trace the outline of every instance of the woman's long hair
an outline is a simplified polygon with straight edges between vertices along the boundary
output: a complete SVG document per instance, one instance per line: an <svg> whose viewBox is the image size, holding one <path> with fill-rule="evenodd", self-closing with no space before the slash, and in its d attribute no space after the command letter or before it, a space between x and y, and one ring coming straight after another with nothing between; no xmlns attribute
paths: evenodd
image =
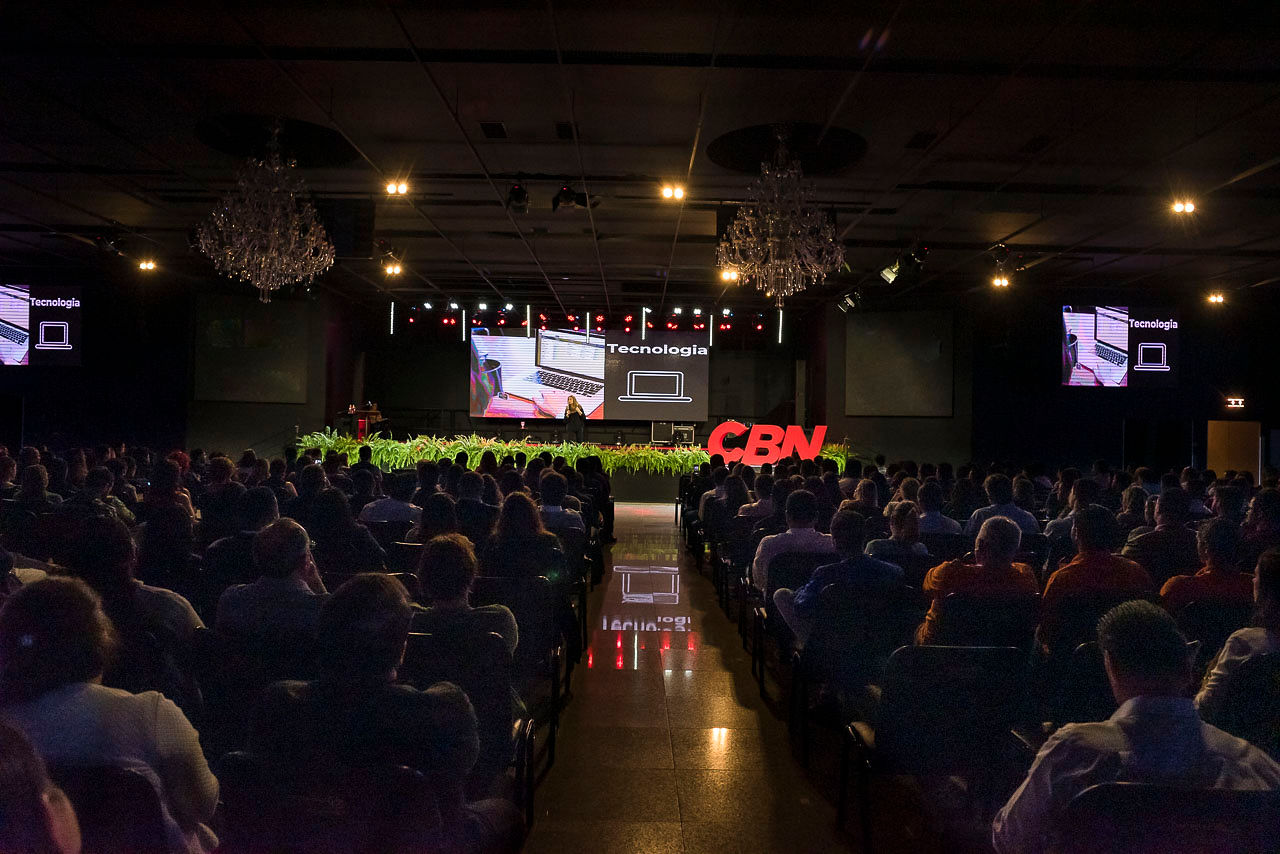
<svg viewBox="0 0 1280 854"><path fill-rule="evenodd" d="M537 507L529 496L522 492L513 492L504 499L495 529L495 537L500 540L534 537L547 531Z"/></svg>
<svg viewBox="0 0 1280 854"><path fill-rule="evenodd" d="M585 418L585 413L582 407L574 395L569 395L567 401L566 415L573 413L582 414Z"/></svg>

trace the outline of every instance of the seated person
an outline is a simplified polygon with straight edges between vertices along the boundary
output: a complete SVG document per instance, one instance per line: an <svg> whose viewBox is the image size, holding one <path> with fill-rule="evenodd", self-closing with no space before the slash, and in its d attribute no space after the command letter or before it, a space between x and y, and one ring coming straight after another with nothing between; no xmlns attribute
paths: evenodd
<svg viewBox="0 0 1280 854"><path fill-rule="evenodd" d="M542 502L540 514L546 529L554 533L571 530L585 532L585 525L579 512L564 508L563 504L565 499L567 488L567 479L551 469L541 477L540 488Z"/></svg>
<svg viewBox="0 0 1280 854"><path fill-rule="evenodd" d="M516 491L505 497L495 529L482 548L480 561L483 575L502 577L530 577L545 576L554 582L561 580L565 567L565 559L558 537L546 529L536 506L527 493Z"/></svg>
<svg viewBox="0 0 1280 854"><path fill-rule="evenodd" d="M1023 533L1035 534L1040 532L1040 525L1033 515L1014 504L1012 483L1005 474L992 474L982 484L990 502L988 506L977 508L970 516L963 531L971 536L976 536L982 525L987 519L997 516L1003 516L1015 522Z"/></svg>
<svg viewBox="0 0 1280 854"><path fill-rule="evenodd" d="M931 644L937 636L937 623L942 600L953 593L1004 595L1019 593L1033 594L1038 592L1038 585L1031 567L1013 560L1020 548L1022 532L1016 522L1003 516L993 516L984 521L978 533L972 555L944 563L929 570L922 584L922 591L931 597L931 605L915 635L915 642L920 645Z"/></svg>
<svg viewBox="0 0 1280 854"><path fill-rule="evenodd" d="M491 533L496 522L499 510L498 505L486 503L483 498L486 483L484 477L476 472L467 471L458 479L458 497L454 507L459 531L474 544L482 545Z"/></svg>
<svg viewBox="0 0 1280 854"><path fill-rule="evenodd" d="M82 580L67 578L51 578L30 584L9 598L0 612L0 716L23 732L46 762L70 766L113 765L138 771L154 785L161 801L169 852L188 854L213 851L218 841L207 825L217 807L219 787L203 756L197 733L179 707L154 690L136 694L102 685L102 679L118 642L111 622L103 611L100 600Z"/></svg>
<svg viewBox="0 0 1280 854"><path fill-rule="evenodd" d="M23 469L20 478L20 486L13 496L17 509L38 515L53 512L61 502L61 496L48 490L49 478L47 469L43 465L37 464Z"/></svg>
<svg viewBox="0 0 1280 854"><path fill-rule="evenodd" d="M1048 522L1044 531L1045 535L1051 540L1058 538L1068 539L1070 535L1076 512L1083 508L1097 503L1101 493L1101 488L1098 482L1091 478L1082 478L1075 481L1069 492L1068 504L1070 512Z"/></svg>
<svg viewBox="0 0 1280 854"><path fill-rule="evenodd" d="M1257 562L1253 578L1254 595L1257 607L1256 626L1240 629L1230 636L1219 653L1195 700L1203 719L1211 723L1217 718L1223 698L1229 690L1230 678L1240 664L1257 655L1280 651L1280 550L1273 549L1263 553Z"/></svg>
<svg viewBox="0 0 1280 854"><path fill-rule="evenodd" d="M1131 485L1122 492L1122 509L1116 516L1121 535L1127 538L1133 530L1146 524L1145 507L1148 496L1145 490L1139 485Z"/></svg>
<svg viewBox="0 0 1280 854"><path fill-rule="evenodd" d="M417 480L411 475L404 474L387 477L386 486L388 496L365 504L359 514L359 522L416 522L420 515L420 508L410 503L417 488Z"/></svg>
<svg viewBox="0 0 1280 854"><path fill-rule="evenodd" d="M1197 536L1198 548L1204 566L1195 575L1180 575L1170 578L1161 589L1160 593L1166 609L1175 616L1187 604L1198 601L1209 601L1229 603L1250 603L1254 598L1253 577L1249 574L1238 570L1236 560L1239 542L1238 528L1226 519L1214 519L1202 524Z"/></svg>
<svg viewBox="0 0 1280 854"><path fill-rule="evenodd" d="M872 540L866 544L866 554L884 561L893 562L900 559L927 558L929 554L927 547L919 541L919 512L914 500L900 500L892 505L893 509L889 512L890 538Z"/></svg>
<svg viewBox="0 0 1280 854"><path fill-rule="evenodd" d="M1192 672L1187 647L1171 616L1155 604L1134 600L1111 609L1099 623L1098 637L1110 686L1120 708L1106 721L1067 724L1051 736L1040 750L1025 780L997 815L992 826L992 843L998 854L1034 854L1058 849L1071 830L1061 825L1069 802L1093 784L1121 781L1190 788L1226 788L1240 790L1280 789L1280 766L1259 749L1200 720L1192 700L1184 695Z"/></svg>
<svg viewBox="0 0 1280 854"><path fill-rule="evenodd" d="M252 546L253 563L259 576L254 583L236 585L225 590L218 601L215 628L219 632L235 638L252 639L287 637L312 638L327 592L310 552L310 541L305 530L295 520L284 518L274 522L256 534Z"/></svg>
<svg viewBox="0 0 1280 854"><path fill-rule="evenodd" d="M245 492L245 486L233 479L236 467L228 457L218 456L209 461L207 476L208 480L202 492L197 494L197 505L201 511L201 543L206 544L235 532L238 520L236 510L239 496Z"/></svg>
<svg viewBox="0 0 1280 854"><path fill-rule="evenodd" d="M1043 593L1040 633L1042 640L1053 637L1061 619L1061 610L1069 599L1080 594L1113 591L1118 594L1138 594L1152 592L1152 580L1143 567L1131 560L1112 554L1109 550L1116 537L1117 524L1109 510L1097 505L1092 505L1076 512L1071 537L1077 548L1077 555L1050 575Z"/></svg>
<svg viewBox="0 0 1280 854"><path fill-rule="evenodd" d="M962 534L962 525L942 512L945 504L943 489L937 481L927 481L921 487L918 494L918 501L920 512L918 530L920 534Z"/></svg>
<svg viewBox="0 0 1280 854"><path fill-rule="evenodd" d="M130 525L136 521L134 515L120 499L111 494L116 479L107 468L95 467L87 472L82 490L58 505L58 512L71 517L98 514L111 515Z"/></svg>
<svg viewBox="0 0 1280 854"><path fill-rule="evenodd" d="M384 570L386 552L366 527L355 520L346 494L335 486L321 491L313 503L307 524L313 544L315 560L322 572L353 573Z"/></svg>
<svg viewBox="0 0 1280 854"><path fill-rule="evenodd" d="M18 487L15 481L17 474L17 460L7 455L0 455L0 500L8 500L14 498L18 491Z"/></svg>
<svg viewBox="0 0 1280 854"><path fill-rule="evenodd" d="M358 518L366 506L380 499L377 479L366 469L353 471L352 477L353 491L349 499L352 511Z"/></svg>
<svg viewBox="0 0 1280 854"><path fill-rule="evenodd" d="M1141 564L1157 585L1161 585L1172 576L1185 571L1197 569L1200 565L1196 533L1186 526L1189 521L1189 500L1186 492L1179 487L1173 487L1160 494L1156 504L1156 525L1154 530L1140 534L1135 530L1121 551L1121 555Z"/></svg>
<svg viewBox="0 0 1280 854"><path fill-rule="evenodd" d="M253 541L259 532L279 519L278 505L275 493L269 487L259 486L248 490L239 497L237 509L239 521L237 533L213 542L206 551L202 566L202 577L214 584L230 585L250 582L260 574L255 570L252 552Z"/></svg>
<svg viewBox="0 0 1280 854"><path fill-rule="evenodd" d="M332 761L355 768L390 763L424 771L438 783L443 840L424 840L431 851L458 845L462 851L515 851L520 844L521 820L515 808L503 801L465 802L464 783L480 752L477 719L468 697L454 685L442 682L424 690L396 682L397 670L404 657L413 612L403 585L390 575L371 573L358 575L340 586L324 605L319 620L320 678L312 682L290 681L276 683L265 691L255 712L250 741L252 751L299 768L320 761Z"/></svg>
<svg viewBox="0 0 1280 854"><path fill-rule="evenodd" d="M1268 549L1280 547L1280 491L1273 488L1266 488L1261 490L1252 498L1241 530L1242 538L1240 558L1243 567L1250 567L1255 564L1258 556Z"/></svg>
<svg viewBox="0 0 1280 854"><path fill-rule="evenodd" d="M404 536L404 542L425 543L438 536L458 532L459 528L455 501L446 493L434 493L426 497L423 503L419 520Z"/></svg>
<svg viewBox="0 0 1280 854"><path fill-rule="evenodd" d="M833 518L831 524L831 537L842 560L816 569L804 586L797 589L780 588L774 592L774 601L779 613L795 635L802 647L811 632L821 592L828 585L839 583L854 591L872 594L894 590L902 586L903 572L898 566L863 554L864 532L864 520L857 512L841 510Z"/></svg>
<svg viewBox="0 0 1280 854"><path fill-rule="evenodd" d="M0 723L0 755L6 758L0 765L0 850L12 854L81 854L81 833L75 810L65 793L52 782L44 762L21 732L8 724Z"/></svg>
<svg viewBox="0 0 1280 854"><path fill-rule="evenodd" d="M467 632L493 632L503 637L509 651L514 654L518 641L518 631L515 617L507 607L495 604L475 608L470 605L469 599L472 583L479 569L471 541L459 534L445 534L428 541L423 548L417 573L425 607L416 607L411 628L416 632L456 636L463 635Z"/></svg>
<svg viewBox="0 0 1280 854"><path fill-rule="evenodd" d="M737 512L738 516L759 520L771 516L774 512L774 505L771 497L774 480L770 474L760 474L755 477L754 486L756 501L741 506Z"/></svg>
<svg viewBox="0 0 1280 854"><path fill-rule="evenodd" d="M817 531L815 527L818 514L817 498L807 490L796 490L788 496L786 506L787 530L782 533L766 536L760 542L755 554L751 570L752 579L761 591L768 591L768 575L769 563L780 555L793 552L816 553L835 553L836 549L831 536Z"/></svg>

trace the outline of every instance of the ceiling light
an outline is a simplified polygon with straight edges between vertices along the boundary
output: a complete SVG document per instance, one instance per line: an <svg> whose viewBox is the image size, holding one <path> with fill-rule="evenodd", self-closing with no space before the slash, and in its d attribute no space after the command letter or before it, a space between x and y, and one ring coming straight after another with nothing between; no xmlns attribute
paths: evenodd
<svg viewBox="0 0 1280 854"><path fill-rule="evenodd" d="M738 280L739 276L738 272L733 269L723 269L720 274L721 279L725 281L734 281Z"/></svg>
<svg viewBox="0 0 1280 854"><path fill-rule="evenodd" d="M389 262L384 267L384 272L388 275L396 276L402 274L402 266L396 262Z"/></svg>
<svg viewBox="0 0 1280 854"><path fill-rule="evenodd" d="M1212 304L1223 304L1225 301L1225 295L1220 292L1211 292L1207 298L1208 302Z"/></svg>
<svg viewBox="0 0 1280 854"><path fill-rule="evenodd" d="M140 270L147 271L152 271L156 269L156 262L151 259L144 259L139 262L138 266Z"/></svg>
<svg viewBox="0 0 1280 854"><path fill-rule="evenodd" d="M508 302L509 303L505 303L504 308L505 311L509 311L514 309L514 308L513 304Z"/></svg>
<svg viewBox="0 0 1280 854"><path fill-rule="evenodd" d="M408 191L408 187L407 183L402 181L397 184L396 189L396 193L399 195L405 195Z"/></svg>
<svg viewBox="0 0 1280 854"><path fill-rule="evenodd" d="M669 199L673 198L674 194L674 188L670 186L664 186L662 189L662 193L663 197Z"/></svg>
<svg viewBox="0 0 1280 854"><path fill-rule="evenodd" d="M1007 288L1009 285L1009 280L1005 274L999 274L993 278L992 282L993 286L1000 288Z"/></svg>
<svg viewBox="0 0 1280 854"><path fill-rule="evenodd" d="M684 310L680 307L675 307L672 312L676 315L681 315L683 311Z"/></svg>
<svg viewBox="0 0 1280 854"><path fill-rule="evenodd" d="M727 307L722 309L722 316L727 317L732 316L732 312L730 308Z"/></svg>
<svg viewBox="0 0 1280 854"><path fill-rule="evenodd" d="M676 200L680 200L684 198L685 192L683 187L678 186L674 188L674 197Z"/></svg>
<svg viewBox="0 0 1280 854"><path fill-rule="evenodd" d="M487 308L487 303L479 303L478 307L480 311L487 311L488 307Z"/></svg>
<svg viewBox="0 0 1280 854"><path fill-rule="evenodd" d="M429 302L424 302L423 304L423 308L429 310L433 307L431 303Z"/></svg>
<svg viewBox="0 0 1280 854"><path fill-rule="evenodd" d="M693 311L693 315L696 316L701 316L702 312L701 308L694 308Z"/></svg>
<svg viewBox="0 0 1280 854"><path fill-rule="evenodd" d="M394 182L389 182L386 186L386 192L390 195L395 195L397 188L397 183L393 181Z"/></svg>
<svg viewBox="0 0 1280 854"><path fill-rule="evenodd" d="M1195 211L1195 206L1193 202L1189 200L1178 200L1173 203L1172 208L1175 213L1191 213Z"/></svg>
<svg viewBox="0 0 1280 854"><path fill-rule="evenodd" d="M454 311L458 310L459 306L456 302L450 302L449 305L450 310L454 310Z"/></svg>

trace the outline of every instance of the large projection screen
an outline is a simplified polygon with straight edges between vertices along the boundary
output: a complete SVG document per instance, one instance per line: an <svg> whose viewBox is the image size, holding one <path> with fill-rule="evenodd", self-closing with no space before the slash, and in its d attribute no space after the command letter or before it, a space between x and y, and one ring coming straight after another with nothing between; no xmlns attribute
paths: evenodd
<svg viewBox="0 0 1280 854"><path fill-rule="evenodd" d="M953 413L953 317L949 311L855 313L848 315L846 329L845 415L850 416L875 417L951 417Z"/></svg>

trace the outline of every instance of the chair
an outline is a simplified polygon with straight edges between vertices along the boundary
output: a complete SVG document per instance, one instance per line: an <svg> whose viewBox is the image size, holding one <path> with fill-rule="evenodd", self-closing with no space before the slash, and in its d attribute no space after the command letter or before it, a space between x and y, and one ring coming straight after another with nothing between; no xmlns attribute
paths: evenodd
<svg viewBox="0 0 1280 854"><path fill-rule="evenodd" d="M881 558L902 568L905 583L914 588L920 588L928 571L943 562L931 554L920 555L916 554L904 554L893 557Z"/></svg>
<svg viewBox="0 0 1280 854"><path fill-rule="evenodd" d="M1028 652L1032 649L1040 608L1040 595L1035 593L977 594L959 592L948 595L940 602L936 628L936 640L939 645L962 646L1013 646Z"/></svg>
<svg viewBox="0 0 1280 854"><path fill-rule="evenodd" d="M1010 730L1019 716L1025 689L1026 656L1014 647L984 647L905 646L894 652L887 663L876 727L857 720L848 726L842 746L837 812L838 826L843 828L847 810L847 790L851 767L856 765L864 853L873 851L869 785L872 774L927 776L963 775L969 792L982 794L982 818L992 812L991 800L999 780L1013 758L1013 741Z"/></svg>
<svg viewBox="0 0 1280 854"><path fill-rule="evenodd" d="M441 840L445 828L435 787L424 773L402 766L389 766L360 769L328 764L297 767L282 765L243 751L224 755L217 765L226 830L222 833L220 851L236 854L381 854L385 852L439 850L430 843Z"/></svg>
<svg viewBox="0 0 1280 854"><path fill-rule="evenodd" d="M920 541L925 544L929 552L939 562L961 558L972 549L974 539L962 533L925 533L920 535Z"/></svg>
<svg viewBox="0 0 1280 854"><path fill-rule="evenodd" d="M486 797L496 777L514 763L516 771L516 790L528 824L532 825L534 778L532 769L533 721L514 717L513 711L514 667L504 639L493 632L477 633L452 638L435 634L410 633L403 663L398 671L399 678L423 690L438 682L450 682L462 689L471 701L477 715L480 741L480 755L468 778L467 790L472 799Z"/></svg>
<svg viewBox="0 0 1280 854"><path fill-rule="evenodd" d="M524 680L542 677L550 678L550 705L543 716L549 727L548 740L548 767L554 763L561 701L560 671L564 655L564 645L557 619L558 595L553 585L546 577L526 578L511 578L483 576L474 580L471 597L472 605L503 604L512 611L517 621L519 639L514 662L516 674Z"/></svg>
<svg viewBox="0 0 1280 854"><path fill-rule="evenodd" d="M1043 566L1048 557L1050 550L1050 540L1042 533L1031 534L1023 533L1020 545L1019 553L1015 560L1028 563L1033 567Z"/></svg>
<svg viewBox="0 0 1280 854"><path fill-rule="evenodd" d="M772 600L774 592L781 588L797 589L805 584L817 567L839 562L840 556L832 552L785 552L774 557L768 564L767 589L760 592L753 587L755 603L750 649L752 657L752 674L756 676L761 697L766 696L764 677L766 632L773 632L780 620L776 619L776 610Z"/></svg>
<svg viewBox="0 0 1280 854"><path fill-rule="evenodd" d="M1156 597L1149 593L1132 591L1105 590L1079 593L1063 598L1056 607L1056 621L1051 633L1041 637L1041 642L1054 654L1069 654L1081 644L1096 640L1097 625L1102 616L1113 607L1123 602L1138 599L1155 601Z"/></svg>
<svg viewBox="0 0 1280 854"><path fill-rule="evenodd" d="M165 854L168 850L167 832L160 797L151 781L139 771L111 766L75 766L51 764L49 768L50 777L67 795L74 807L82 832L82 850L87 854Z"/></svg>
<svg viewBox="0 0 1280 854"><path fill-rule="evenodd" d="M387 550L387 568L393 572L416 573L424 544L399 541L391 543Z"/></svg>
<svg viewBox="0 0 1280 854"><path fill-rule="evenodd" d="M410 521L375 521L363 523L380 545L386 550L390 551L392 544L402 541L414 523Z"/></svg>
<svg viewBox="0 0 1280 854"><path fill-rule="evenodd" d="M1060 724L1106 720L1118 709L1105 668L1102 650L1096 640L1078 646L1067 660L1063 677L1059 683L1052 715L1053 720ZM1188 655L1194 658L1199 648L1199 642L1192 641L1187 643Z"/></svg>
<svg viewBox="0 0 1280 854"><path fill-rule="evenodd" d="M891 653L909 639L922 614L918 593L907 586L875 592L857 589L842 583L826 585L820 593L811 630L803 648L793 653L788 725L793 734L799 731L803 765L808 766L810 740L808 705L811 684L830 685L849 695L878 680Z"/></svg>
<svg viewBox="0 0 1280 854"><path fill-rule="evenodd" d="M1120 851L1129 854L1164 854L1175 851L1184 854L1272 854L1280 849L1280 791L1238 791L1226 789L1184 789L1128 782L1114 782L1090 786L1071 800L1063 820L1063 841L1065 854L1101 854Z"/></svg>
<svg viewBox="0 0 1280 854"><path fill-rule="evenodd" d="M586 648L589 642L586 619L588 588L587 566L586 559L587 534L584 530L570 529L562 529L554 531L561 542L561 549L565 557L565 571L566 585L577 602L577 618L582 648Z"/></svg>
<svg viewBox="0 0 1280 854"><path fill-rule="evenodd" d="M718 559L712 566L712 579L716 589L718 601L723 609L727 609L729 595L731 588L730 579L740 578L748 571L754 555L751 540L751 532L756 520L748 517L734 516L726 521L723 530L724 541L717 550Z"/></svg>
<svg viewBox="0 0 1280 854"><path fill-rule="evenodd" d="M1248 741L1280 761L1280 654L1271 653L1254 656L1241 663L1230 676L1212 713L1206 715L1206 720L1231 734Z"/></svg>
<svg viewBox="0 0 1280 854"><path fill-rule="evenodd" d="M1179 628L1187 639L1201 641L1201 656L1197 662L1198 672L1203 672L1208 663L1214 659L1230 635L1235 631L1249 624L1254 606L1252 602L1241 602L1202 600L1188 603L1176 613L1176 618Z"/></svg>

